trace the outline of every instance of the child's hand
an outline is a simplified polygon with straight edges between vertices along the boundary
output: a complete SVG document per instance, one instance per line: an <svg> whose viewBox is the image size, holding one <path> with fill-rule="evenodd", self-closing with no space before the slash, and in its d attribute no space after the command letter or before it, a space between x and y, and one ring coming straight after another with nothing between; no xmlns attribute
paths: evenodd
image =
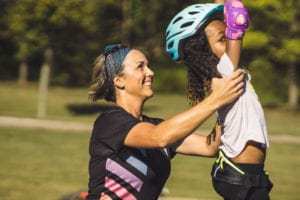
<svg viewBox="0 0 300 200"><path fill-rule="evenodd" d="M245 32L249 25L249 18L247 9L244 6L240 0L228 0L224 5L224 17L226 24L226 36L228 39L235 40L239 40L243 38Z"/></svg>

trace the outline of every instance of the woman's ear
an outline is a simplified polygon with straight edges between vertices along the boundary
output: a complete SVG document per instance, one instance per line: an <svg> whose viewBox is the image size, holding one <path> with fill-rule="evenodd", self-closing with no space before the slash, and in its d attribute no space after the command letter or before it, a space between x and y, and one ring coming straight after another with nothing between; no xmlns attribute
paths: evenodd
<svg viewBox="0 0 300 200"><path fill-rule="evenodd" d="M124 89L125 85L124 87L124 81L123 83L124 79L122 77L118 76L117 75L114 79L114 84L117 88L122 89Z"/></svg>

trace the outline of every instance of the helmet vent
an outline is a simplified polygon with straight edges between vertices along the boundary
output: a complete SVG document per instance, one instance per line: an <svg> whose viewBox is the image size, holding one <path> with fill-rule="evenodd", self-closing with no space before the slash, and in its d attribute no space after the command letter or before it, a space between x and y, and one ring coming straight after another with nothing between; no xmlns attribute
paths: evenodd
<svg viewBox="0 0 300 200"><path fill-rule="evenodd" d="M181 28L183 28L191 26L194 22L190 21L192 22L188 22L181 25Z"/></svg>
<svg viewBox="0 0 300 200"><path fill-rule="evenodd" d="M168 49L171 49L172 48L174 43L172 42L171 41L168 45Z"/></svg>
<svg viewBox="0 0 300 200"><path fill-rule="evenodd" d="M169 38L172 38L176 36L181 34L183 31L181 31L175 34L166 36Z"/></svg>
<svg viewBox="0 0 300 200"><path fill-rule="evenodd" d="M199 12L197 11L192 11L188 13L191 15L199 14Z"/></svg>
<svg viewBox="0 0 300 200"><path fill-rule="evenodd" d="M166 36L168 37L170 32L171 31L166 31Z"/></svg>
<svg viewBox="0 0 300 200"><path fill-rule="evenodd" d="M181 17L176 18L173 22L173 24L175 24L182 19L184 18Z"/></svg>

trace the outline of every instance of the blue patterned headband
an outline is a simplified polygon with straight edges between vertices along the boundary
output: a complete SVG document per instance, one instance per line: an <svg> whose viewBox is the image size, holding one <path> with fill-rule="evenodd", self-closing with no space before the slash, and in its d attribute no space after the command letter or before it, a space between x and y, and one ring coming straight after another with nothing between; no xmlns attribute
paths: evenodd
<svg viewBox="0 0 300 200"><path fill-rule="evenodd" d="M115 73L119 72L119 71L124 60L129 51L133 49L129 48L124 45L120 44L112 44L114 45L109 45L104 48L105 62L106 67L115 71Z"/></svg>
<svg viewBox="0 0 300 200"><path fill-rule="evenodd" d="M120 44L112 44L114 45L109 45L105 46L104 50L105 62L105 78L107 82L106 83L108 88L111 93L114 93L114 89L113 80L116 75L120 70L123 62L125 58L129 51L133 50L132 49L124 45Z"/></svg>

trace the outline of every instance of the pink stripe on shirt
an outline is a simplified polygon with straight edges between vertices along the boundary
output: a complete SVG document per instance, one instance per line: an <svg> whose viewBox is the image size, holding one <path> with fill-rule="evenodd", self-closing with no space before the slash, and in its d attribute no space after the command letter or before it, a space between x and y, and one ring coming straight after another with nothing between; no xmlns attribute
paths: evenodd
<svg viewBox="0 0 300 200"><path fill-rule="evenodd" d="M105 179L105 187L109 189L110 191L114 193L120 198L123 200L136 200L136 197L132 194L125 188L123 187L119 184L113 180L107 177Z"/></svg>
<svg viewBox="0 0 300 200"><path fill-rule="evenodd" d="M107 170L112 173L119 177L123 180L129 184L138 191L140 191L143 184L143 181L132 173L126 169L116 162L108 158L106 164L106 170Z"/></svg>

